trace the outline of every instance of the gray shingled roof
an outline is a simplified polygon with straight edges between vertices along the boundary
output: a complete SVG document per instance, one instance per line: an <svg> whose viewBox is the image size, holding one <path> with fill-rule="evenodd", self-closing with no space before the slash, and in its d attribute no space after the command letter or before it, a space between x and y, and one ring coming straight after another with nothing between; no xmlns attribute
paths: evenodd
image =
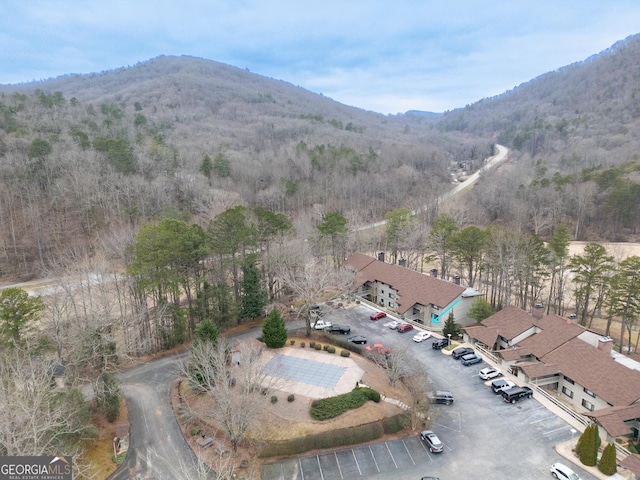
<svg viewBox="0 0 640 480"><path fill-rule="evenodd" d="M346 264L356 271L356 277L355 282L356 286L362 285L368 281L372 282L377 281L383 282L393 287L399 294L397 311L402 315L415 304L428 305L432 304L442 308L447 306L459 297L465 292L465 287L402 267L386 263L360 253L355 253L346 260Z"/></svg>

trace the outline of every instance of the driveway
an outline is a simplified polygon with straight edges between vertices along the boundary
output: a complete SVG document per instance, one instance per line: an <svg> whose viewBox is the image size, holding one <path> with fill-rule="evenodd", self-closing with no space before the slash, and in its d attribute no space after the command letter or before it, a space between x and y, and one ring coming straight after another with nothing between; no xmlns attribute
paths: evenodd
<svg viewBox="0 0 640 480"><path fill-rule="evenodd" d="M455 395L454 405L432 405L430 428L436 432L445 445L445 452L431 455L422 445L417 436L299 457L266 465L263 470L263 480L376 478L382 480L394 480L399 478L416 479L428 475L445 478L478 478L531 480L551 477L548 468L554 462L569 463L554 450L555 444L572 440L571 426L532 398L511 405L504 402L500 396L493 394L488 384L478 377L478 371L488 365L484 362L467 367L442 352L431 349L431 339L421 343L412 342L412 335L400 334L386 326L391 319L369 321L370 309L361 305L348 310L335 310L329 314L331 322L350 324L352 333L367 336L369 343L380 342L392 348L403 348L412 350L429 374L433 388L449 390ZM589 473L570 465L585 480L596 480Z"/></svg>

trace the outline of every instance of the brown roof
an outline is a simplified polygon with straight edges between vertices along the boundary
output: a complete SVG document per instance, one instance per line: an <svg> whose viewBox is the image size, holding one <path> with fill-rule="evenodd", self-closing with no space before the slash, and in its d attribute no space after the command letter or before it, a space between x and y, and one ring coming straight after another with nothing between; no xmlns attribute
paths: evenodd
<svg viewBox="0 0 640 480"><path fill-rule="evenodd" d="M470 326L463 327L463 329L470 337L475 339L481 342L492 349L497 339L499 330L495 328L488 328L482 325L472 325Z"/></svg>
<svg viewBox="0 0 640 480"><path fill-rule="evenodd" d="M444 308L460 297L465 290L465 287L402 267L386 263L360 253L355 253L346 260L346 264L352 267L356 272L355 284L359 286L367 282L379 281L388 284L398 292L398 312L403 314L416 304L427 305L431 304Z"/></svg>
<svg viewBox="0 0 640 480"><path fill-rule="evenodd" d="M630 405L640 398L640 372L629 368L615 361L610 354L595 347L575 337L553 351L545 355L540 359L546 364L558 364L562 373L584 387L592 391L612 405Z"/></svg>
<svg viewBox="0 0 640 480"><path fill-rule="evenodd" d="M569 322L565 319L556 315L546 315L539 319L531 318L536 326L542 330L537 333L519 342L521 346L529 351L538 358L542 358L546 354L550 352L572 339L585 332L585 328L576 324Z"/></svg>
<svg viewBox="0 0 640 480"><path fill-rule="evenodd" d="M624 422L640 418L640 403L628 406L616 406L592 412L586 413L584 415L596 420L610 435L614 437L626 435L632 433L631 429Z"/></svg>
<svg viewBox="0 0 640 480"><path fill-rule="evenodd" d="M640 475L640 455L636 454L632 454L623 459L620 463L620 465L631 472L636 475Z"/></svg>
<svg viewBox="0 0 640 480"><path fill-rule="evenodd" d="M499 335L508 340L511 340L521 334L530 329L535 319L522 309L512 306L507 306L490 317L482 321L481 324L488 328L496 329Z"/></svg>
<svg viewBox="0 0 640 480"><path fill-rule="evenodd" d="M525 373L528 377L533 378L541 377L545 376L554 375L561 373L559 365L555 364L547 364L539 362L523 362L521 363L516 363L514 366L521 368Z"/></svg>

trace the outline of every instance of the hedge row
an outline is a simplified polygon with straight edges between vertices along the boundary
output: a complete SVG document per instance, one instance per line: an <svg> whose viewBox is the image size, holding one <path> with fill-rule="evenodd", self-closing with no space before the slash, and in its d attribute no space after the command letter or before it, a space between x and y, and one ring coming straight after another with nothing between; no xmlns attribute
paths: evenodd
<svg viewBox="0 0 640 480"><path fill-rule="evenodd" d="M340 348L348 350L355 353L362 354L364 349L361 345L355 344L351 342L346 341L343 336L338 336L330 334L326 332L323 332L323 336L329 341L335 345L340 347Z"/></svg>
<svg viewBox="0 0 640 480"><path fill-rule="evenodd" d="M403 413L380 421L358 426L328 431L313 435L277 442L269 442L262 447L259 454L260 458L280 456L298 455L312 450L334 448L350 445L365 443L375 440L386 434L394 434L406 427L409 423L407 415Z"/></svg>
<svg viewBox="0 0 640 480"><path fill-rule="evenodd" d="M325 420L337 417L348 410L358 408L370 399L369 394L359 387L350 392L336 396L319 399L312 402L310 410L310 416L316 420Z"/></svg>

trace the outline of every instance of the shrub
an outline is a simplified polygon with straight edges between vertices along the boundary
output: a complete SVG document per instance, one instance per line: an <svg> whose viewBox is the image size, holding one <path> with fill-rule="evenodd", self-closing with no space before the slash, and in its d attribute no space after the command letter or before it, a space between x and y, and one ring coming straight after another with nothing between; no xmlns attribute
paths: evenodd
<svg viewBox="0 0 640 480"><path fill-rule="evenodd" d="M271 395L271 403L273 404L277 403L278 399L277 396L273 395L272 397Z"/></svg>
<svg viewBox="0 0 640 480"><path fill-rule="evenodd" d="M294 401L295 399L295 398L294 394L289 394L287 398L287 401L290 403Z"/></svg>
<svg viewBox="0 0 640 480"><path fill-rule="evenodd" d="M309 344L310 348L315 348L316 343L315 341L311 341Z"/></svg>
<svg viewBox="0 0 640 480"><path fill-rule="evenodd" d="M290 345L294 346L293 345L295 344L295 340L290 340Z"/></svg>
<svg viewBox="0 0 640 480"><path fill-rule="evenodd" d="M323 346L323 350L325 351L329 351L328 350L330 346L326 344Z"/></svg>
<svg viewBox="0 0 640 480"><path fill-rule="evenodd" d="M310 415L317 420L325 420L337 417L348 410L358 408L364 404L369 398L363 389L357 388L348 393L316 400L311 403Z"/></svg>
<svg viewBox="0 0 640 480"><path fill-rule="evenodd" d="M201 429L200 427L194 427L190 429L190 435L192 436L196 436L200 434L202 430Z"/></svg>
<svg viewBox="0 0 640 480"><path fill-rule="evenodd" d="M350 356L350 352L347 350L342 350L340 353L341 356L344 357L348 357Z"/></svg>
<svg viewBox="0 0 640 480"><path fill-rule="evenodd" d="M599 464L598 465L598 469L603 473L610 476L617 472L616 459L616 452L614 444L610 443L604 448L602 456Z"/></svg>
<svg viewBox="0 0 640 480"><path fill-rule="evenodd" d="M331 354L335 353L336 350L335 347L331 346L329 346L326 351Z"/></svg>
<svg viewBox="0 0 640 480"><path fill-rule="evenodd" d="M598 440L595 438L598 437L598 427L594 425L588 425L578 441L576 448L576 452L578 455L582 464L589 466L595 466L597 462Z"/></svg>
<svg viewBox="0 0 640 480"><path fill-rule="evenodd" d="M322 349L322 345L320 344L316 344L315 346L315 350L320 351Z"/></svg>
<svg viewBox="0 0 640 480"><path fill-rule="evenodd" d="M301 348L305 348L305 342L301 342L300 345Z"/></svg>
<svg viewBox="0 0 640 480"><path fill-rule="evenodd" d="M366 395L368 399L375 402L375 403L379 403L381 399L381 397L380 393L373 389L368 387L359 387L362 392Z"/></svg>

